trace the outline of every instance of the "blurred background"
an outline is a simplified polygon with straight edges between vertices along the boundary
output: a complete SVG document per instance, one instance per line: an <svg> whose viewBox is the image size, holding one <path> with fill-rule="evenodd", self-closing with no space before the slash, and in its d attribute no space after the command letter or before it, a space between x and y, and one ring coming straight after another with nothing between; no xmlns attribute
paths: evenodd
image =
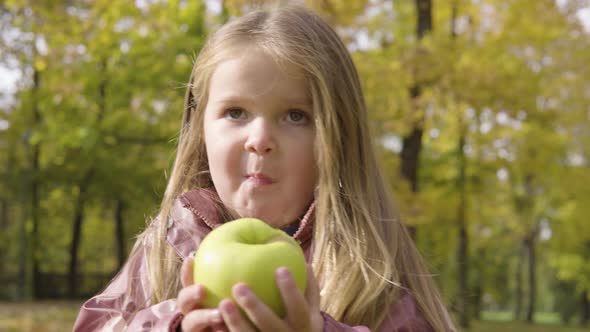
<svg viewBox="0 0 590 332"><path fill-rule="evenodd" d="M590 302L590 1L560 0L321 0L304 2L328 20L349 47L363 81L374 137L399 208L460 326L466 331L589 331ZM192 64L207 35L228 20L255 7L261 1L220 0L50 1L2 0L0 10L0 331L70 331L81 302L103 288L123 264L136 236L158 209L172 161L181 118L183 97Z"/></svg>

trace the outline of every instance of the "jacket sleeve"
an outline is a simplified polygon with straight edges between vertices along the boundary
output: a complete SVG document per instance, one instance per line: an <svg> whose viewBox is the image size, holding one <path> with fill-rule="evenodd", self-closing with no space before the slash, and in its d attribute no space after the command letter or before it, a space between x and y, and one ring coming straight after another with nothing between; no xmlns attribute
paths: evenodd
<svg viewBox="0 0 590 332"><path fill-rule="evenodd" d="M392 305L386 318L378 327L377 332L434 332L434 330L419 310L417 304L412 296L408 292L402 291L400 299ZM352 327L338 321L326 313L322 312L324 320L324 332L366 332L370 331L368 327L362 326L358 326Z"/></svg>
<svg viewBox="0 0 590 332"><path fill-rule="evenodd" d="M73 331L78 332L101 331L174 331L182 319L182 315L177 308L175 300L171 299L155 304L150 303L151 289L148 278L146 255L146 245L140 240L134 244L137 248L121 270L104 291L85 302L82 306L75 323Z"/></svg>

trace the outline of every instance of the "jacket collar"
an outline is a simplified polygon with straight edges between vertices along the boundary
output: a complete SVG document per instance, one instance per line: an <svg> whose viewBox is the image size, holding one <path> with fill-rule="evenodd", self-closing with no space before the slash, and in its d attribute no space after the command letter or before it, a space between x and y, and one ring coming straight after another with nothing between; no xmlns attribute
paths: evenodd
<svg viewBox="0 0 590 332"><path fill-rule="evenodd" d="M179 200L181 203L183 208L188 209L199 219L205 223L211 230L223 224L223 220L222 220L218 210L218 207L220 203L220 199L216 191L212 188L203 188L201 189L195 189L184 193L179 196Z"/></svg>
<svg viewBox="0 0 590 332"><path fill-rule="evenodd" d="M201 221L211 230L223 224L223 221L218 210L220 199L214 188L203 188L191 190L182 194L178 198L183 208L190 210L194 215L198 221ZM297 230L292 237L301 245L307 244L311 237L313 232L313 226L315 218L315 201L310 204L304 216L301 219Z"/></svg>

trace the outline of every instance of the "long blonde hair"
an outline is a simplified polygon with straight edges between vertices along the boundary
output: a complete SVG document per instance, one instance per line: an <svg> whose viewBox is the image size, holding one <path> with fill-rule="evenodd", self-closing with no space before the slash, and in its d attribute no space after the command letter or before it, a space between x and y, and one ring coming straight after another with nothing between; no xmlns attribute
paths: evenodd
<svg viewBox="0 0 590 332"><path fill-rule="evenodd" d="M296 67L305 75L314 107L316 130L316 155L319 172L314 233L312 245L314 270L321 283L321 309L340 321L353 325L363 324L375 330L386 317L390 305L399 298L401 288L409 291L415 298L423 314L436 331L448 331L453 327L438 290L411 239L394 209L372 145L368 126L367 109L356 69L346 48L337 35L319 16L304 8L288 6L268 11L259 10L231 21L211 36L201 51L194 65L185 98L185 105L176 158L159 212L162 221L155 227L149 228L141 235L152 243L148 255L154 302L175 297L180 287L178 274L180 262L174 251L165 241L167 229L164 215L168 216L176 197L184 191L213 185L209 174L202 129L204 109L207 103L209 80L217 64L239 53L242 46L257 46L280 63Z"/></svg>

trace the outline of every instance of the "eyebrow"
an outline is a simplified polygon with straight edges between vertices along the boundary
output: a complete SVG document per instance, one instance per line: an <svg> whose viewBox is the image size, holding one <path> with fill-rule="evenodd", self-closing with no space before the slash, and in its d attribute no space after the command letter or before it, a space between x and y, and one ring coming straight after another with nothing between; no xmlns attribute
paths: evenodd
<svg viewBox="0 0 590 332"><path fill-rule="evenodd" d="M215 103L237 103L244 102L252 104L254 103L255 98L250 97L240 96L229 95L227 96L223 96L220 98L215 100ZM308 98L284 98L286 104L290 105L305 106L312 106L312 101Z"/></svg>

